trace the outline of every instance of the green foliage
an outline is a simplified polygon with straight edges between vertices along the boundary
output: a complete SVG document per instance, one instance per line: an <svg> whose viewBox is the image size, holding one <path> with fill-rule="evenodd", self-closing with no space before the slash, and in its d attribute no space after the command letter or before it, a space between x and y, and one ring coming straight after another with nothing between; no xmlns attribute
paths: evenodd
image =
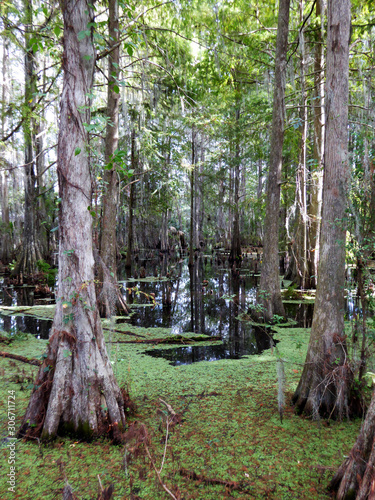
<svg viewBox="0 0 375 500"><path fill-rule="evenodd" d="M49 286L53 286L55 283L56 278L58 271L56 268L51 268L51 267L48 263L43 260L38 260L37 262L37 266L39 270L43 275Z"/></svg>
<svg viewBox="0 0 375 500"><path fill-rule="evenodd" d="M297 290L298 286L297 284L293 283L285 290L283 294L285 299L298 299L300 296Z"/></svg>

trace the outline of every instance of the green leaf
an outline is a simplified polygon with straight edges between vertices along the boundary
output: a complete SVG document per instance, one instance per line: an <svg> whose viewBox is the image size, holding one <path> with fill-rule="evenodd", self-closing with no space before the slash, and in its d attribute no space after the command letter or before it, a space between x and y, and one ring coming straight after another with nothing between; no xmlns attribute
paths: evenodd
<svg viewBox="0 0 375 500"><path fill-rule="evenodd" d="M60 35L62 30L61 29L59 26L56 26L53 31L54 31L55 34L58 38Z"/></svg>
<svg viewBox="0 0 375 500"><path fill-rule="evenodd" d="M113 91L118 94L119 94L120 90L118 85L113 85Z"/></svg>
<svg viewBox="0 0 375 500"><path fill-rule="evenodd" d="M58 230L59 228L59 226L54 227L56 228L51 229L50 233L51 232L54 232Z"/></svg>
<svg viewBox="0 0 375 500"><path fill-rule="evenodd" d="M133 49L129 44L127 47L127 52L129 56L132 56L133 54Z"/></svg>
<svg viewBox="0 0 375 500"><path fill-rule="evenodd" d="M90 34L91 34L89 30L83 30L78 33L78 40L81 41L86 37L90 36Z"/></svg>
<svg viewBox="0 0 375 500"><path fill-rule="evenodd" d="M75 156L79 155L81 151L81 148L78 148L78 146L75 150Z"/></svg>
<svg viewBox="0 0 375 500"><path fill-rule="evenodd" d="M72 352L68 350L64 350L63 353L63 357L66 358L72 355Z"/></svg>

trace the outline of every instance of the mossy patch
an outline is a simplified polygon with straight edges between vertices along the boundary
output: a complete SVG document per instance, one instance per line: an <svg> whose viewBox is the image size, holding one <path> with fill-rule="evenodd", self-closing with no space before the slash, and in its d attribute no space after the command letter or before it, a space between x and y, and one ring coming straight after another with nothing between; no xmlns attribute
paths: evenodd
<svg viewBox="0 0 375 500"><path fill-rule="evenodd" d="M41 319L53 319L55 310L55 304L46 304L48 305L25 306L0 306L0 314L7 316L30 316Z"/></svg>
<svg viewBox="0 0 375 500"><path fill-rule="evenodd" d="M148 283L163 282L171 280L169 279L171 278L163 277L147 277L145 278L131 278L124 280L119 281L120 284L143 283Z"/></svg>

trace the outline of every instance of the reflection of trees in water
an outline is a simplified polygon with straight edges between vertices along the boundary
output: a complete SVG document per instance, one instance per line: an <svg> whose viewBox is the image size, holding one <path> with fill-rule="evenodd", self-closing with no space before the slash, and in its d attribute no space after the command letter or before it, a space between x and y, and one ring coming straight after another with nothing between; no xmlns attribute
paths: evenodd
<svg viewBox="0 0 375 500"><path fill-rule="evenodd" d="M203 259L199 258L194 261L193 266L189 267L190 287L190 326L189 330L195 333L200 333L205 334L205 318L204 305L205 287L203 283L204 278L203 263Z"/></svg>
<svg viewBox="0 0 375 500"><path fill-rule="evenodd" d="M313 314L314 304L312 303L284 303L285 312L288 317L296 321L298 327L307 328L311 328Z"/></svg>
<svg viewBox="0 0 375 500"><path fill-rule="evenodd" d="M8 288L8 285L7 280L4 280L2 290L1 299L1 303L5 306L9 307L12 306L13 302L13 297L11 293L12 289ZM2 316L2 321L3 325L2 326L4 330L4 331L9 332L12 330L12 318L9 316Z"/></svg>
<svg viewBox="0 0 375 500"><path fill-rule="evenodd" d="M161 276L168 276L164 281L144 282L127 282L126 287L137 286L147 294L154 293L158 305L154 310L150 307L140 307L132 321L136 325L147 327L158 327L171 328L173 333L191 332L219 336L223 339L223 344L212 346L190 346L164 350L154 350L151 352L160 353L175 363L189 363L195 361L231 358L237 358L247 354L256 354L271 346L269 337L262 332L253 328L247 323L237 320L239 313L246 311L246 294L254 285L247 269L215 267L207 260L198 257L190 268L181 263L173 265L164 255L161 264ZM149 301L144 295L139 295L130 299L145 304Z"/></svg>
<svg viewBox="0 0 375 500"><path fill-rule="evenodd" d="M5 331L15 333L19 331L32 334L43 339L48 339L52 321L40 319L28 316L1 316L1 326ZM1 304L7 306L17 305L18 306L34 306L34 287L23 287L11 288L7 286L7 282L4 280L1 297Z"/></svg>
<svg viewBox="0 0 375 500"><path fill-rule="evenodd" d="M246 337L232 341L225 341L221 344L208 346L188 346L164 349L154 349L145 352L149 355L155 357L162 357L170 361L173 365L188 364L201 361L211 361L223 359L238 359L245 355L253 355L258 354L271 347L271 336L264 329L253 327L250 334Z"/></svg>
<svg viewBox="0 0 375 500"><path fill-rule="evenodd" d="M161 276L169 276L164 281L144 282L131 280L126 283L127 288L137 286L147 294L154 293L158 306L154 309L147 307L138 307L136 316L132 320L135 325L147 327L157 327L172 328L172 333L192 332L225 337L233 337L240 338L247 335L249 329L248 325L239 322L236 318L240 312L246 310L246 290L253 286L248 277L240 276L240 268L233 272L229 269L213 267L210 263L199 257L194 261L194 265L189 268L181 263L174 264L168 261L165 255L161 261ZM148 303L148 299L140 294L135 299L134 295L127 298L128 302ZM147 276L151 274L154 264L149 263ZM235 299L229 300L221 297L235 295Z"/></svg>

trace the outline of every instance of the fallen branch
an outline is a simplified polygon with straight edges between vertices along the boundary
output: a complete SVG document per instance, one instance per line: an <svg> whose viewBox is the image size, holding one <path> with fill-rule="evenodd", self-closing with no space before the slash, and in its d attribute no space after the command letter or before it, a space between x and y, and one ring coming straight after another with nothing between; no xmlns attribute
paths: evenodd
<svg viewBox="0 0 375 500"><path fill-rule="evenodd" d="M126 335L138 337L145 338L145 336L143 335L128 331L124 331L110 328L111 327L105 327L104 330L107 331L114 332Z"/></svg>
<svg viewBox="0 0 375 500"><path fill-rule="evenodd" d="M37 359L33 358L27 358L23 356L5 352L0 351L0 357L13 359L19 361L33 365L37 366L41 366L41 361Z"/></svg>
<svg viewBox="0 0 375 500"><path fill-rule="evenodd" d="M222 485L228 488L245 492L250 493L249 489L246 488L247 484L243 484L242 482L228 481L223 480L214 478L207 478L206 476L198 474L193 471L191 471L181 468L179 471L180 475L187 478L195 481L199 481L209 485L212 484L217 484Z"/></svg>

